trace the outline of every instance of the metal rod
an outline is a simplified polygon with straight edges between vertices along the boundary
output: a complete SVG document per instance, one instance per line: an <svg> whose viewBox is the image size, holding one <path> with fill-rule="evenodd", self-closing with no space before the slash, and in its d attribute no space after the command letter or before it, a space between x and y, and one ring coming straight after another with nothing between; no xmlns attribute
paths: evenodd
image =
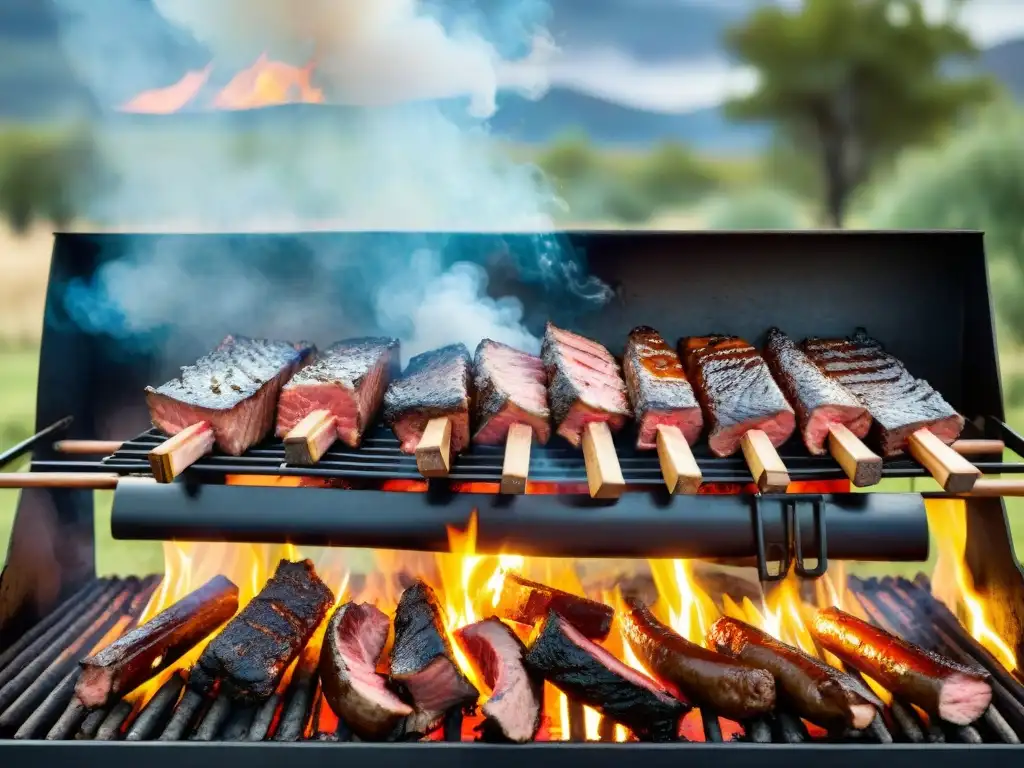
<svg viewBox="0 0 1024 768"><path fill-rule="evenodd" d="M983 716L983 721L1002 742L1009 744L1020 744L1021 742L1018 736L998 710L994 706L990 705L986 710Z"/></svg>
<svg viewBox="0 0 1024 768"><path fill-rule="evenodd" d="M222 694L217 696L192 734L189 738L190 741L213 741L230 714L231 701L226 695Z"/></svg>
<svg viewBox="0 0 1024 768"><path fill-rule="evenodd" d="M247 741L263 741L269 732L276 712L281 703L281 696L275 693L265 702L258 708L247 736Z"/></svg>
<svg viewBox="0 0 1024 768"><path fill-rule="evenodd" d="M206 700L201 694L189 689L182 698L170 720L159 738L160 741L180 741L182 737Z"/></svg>
<svg viewBox="0 0 1024 768"><path fill-rule="evenodd" d="M256 707L249 705L236 705L232 710L226 723L216 738L219 741L235 742L245 740L250 729L257 711Z"/></svg>
<svg viewBox="0 0 1024 768"><path fill-rule="evenodd" d="M786 711L778 711L775 718L782 740L787 744L802 743L808 740L809 735L803 725L798 718Z"/></svg>
<svg viewBox="0 0 1024 768"><path fill-rule="evenodd" d="M37 706L29 716L20 726L14 735L14 739L33 739L50 724L58 720L66 709L73 696L74 688L80 673L79 669L74 669L66 675L62 681L50 691L41 705Z"/></svg>
<svg viewBox="0 0 1024 768"><path fill-rule="evenodd" d="M895 722L907 740L913 743L923 743L925 739L924 731L914 713L908 708L898 701L893 701L889 708Z"/></svg>
<svg viewBox="0 0 1024 768"><path fill-rule="evenodd" d="M771 725L765 718L760 718L748 721L743 724L745 733L749 741L756 743L772 743L772 738Z"/></svg>
<svg viewBox="0 0 1024 768"><path fill-rule="evenodd" d="M273 741L296 741L302 737L310 712L317 680L316 675L299 664L293 674L293 678L290 688L290 694L282 712L277 730L273 737Z"/></svg>
<svg viewBox="0 0 1024 768"><path fill-rule="evenodd" d="M461 707L457 707L448 711L445 716L443 726L443 740L446 742L462 742L462 729L464 717L463 712Z"/></svg>
<svg viewBox="0 0 1024 768"><path fill-rule="evenodd" d="M101 741L111 741L118 740L120 736L122 728L132 713L133 709L132 704L126 701L122 701L116 704L100 726L96 734L96 740Z"/></svg>
<svg viewBox="0 0 1024 768"><path fill-rule="evenodd" d="M893 743L893 737L886 726L881 713L877 713L869 725L865 730L879 743L886 744Z"/></svg>
<svg viewBox="0 0 1024 768"><path fill-rule="evenodd" d="M49 438L55 433L66 429L73 421L73 416L68 416L52 424L28 438L0 453L0 470L23 455L29 452L35 447Z"/></svg>
<svg viewBox="0 0 1024 768"><path fill-rule="evenodd" d="M102 708L90 711L83 721L75 737L78 740L92 740L109 713L111 711L106 708Z"/></svg>
<svg viewBox="0 0 1024 768"><path fill-rule="evenodd" d="M958 742L969 744L982 744L984 741L978 731L972 726L952 726L948 729Z"/></svg>
<svg viewBox="0 0 1024 768"><path fill-rule="evenodd" d="M54 452L70 455L101 456L106 456L114 453L122 446L124 441L78 440L63 440L53 443Z"/></svg>
<svg viewBox="0 0 1024 768"><path fill-rule="evenodd" d="M54 740L61 741L70 739L87 715L87 709L77 698L72 697L62 715L46 735L46 740Z"/></svg>
<svg viewBox="0 0 1024 768"><path fill-rule="evenodd" d="M723 736L720 722L717 713L707 709L701 708L700 712L703 728L705 742L723 742Z"/></svg>
<svg viewBox="0 0 1024 768"><path fill-rule="evenodd" d="M115 474L59 472L24 472L22 473L0 473L0 489L56 488L61 489L104 490L113 490L117 488L119 476Z"/></svg>
<svg viewBox="0 0 1024 768"><path fill-rule="evenodd" d="M171 676L161 687L145 706L136 718L126 736L126 741L140 741L149 740L156 732L158 726L177 701L184 685L184 680L180 673Z"/></svg>
<svg viewBox="0 0 1024 768"><path fill-rule="evenodd" d="M613 742L615 738L615 732L616 724L612 719L605 716L602 716L599 722L598 731L598 736L601 742Z"/></svg>
<svg viewBox="0 0 1024 768"><path fill-rule="evenodd" d="M584 705L568 696L568 703L567 707L569 726L569 741L580 742L586 741L586 726Z"/></svg>

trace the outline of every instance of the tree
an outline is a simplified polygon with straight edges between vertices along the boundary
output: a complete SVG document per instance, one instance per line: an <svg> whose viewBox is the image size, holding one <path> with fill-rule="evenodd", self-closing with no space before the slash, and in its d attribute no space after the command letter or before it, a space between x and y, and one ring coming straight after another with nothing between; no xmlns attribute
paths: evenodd
<svg viewBox="0 0 1024 768"><path fill-rule="evenodd" d="M757 71L760 80L752 94L729 102L726 112L736 119L774 122L790 141L815 152L825 197L825 208L830 224L841 227L851 192L870 175L872 169L892 158L901 148L932 140L971 107L987 100L994 89L989 79L968 75L950 76L948 63L977 54L969 36L955 21L956 2L945 20L931 21L924 14L920 0L806 0L796 11L768 5L754 12L744 24L727 33L727 46Z"/></svg>

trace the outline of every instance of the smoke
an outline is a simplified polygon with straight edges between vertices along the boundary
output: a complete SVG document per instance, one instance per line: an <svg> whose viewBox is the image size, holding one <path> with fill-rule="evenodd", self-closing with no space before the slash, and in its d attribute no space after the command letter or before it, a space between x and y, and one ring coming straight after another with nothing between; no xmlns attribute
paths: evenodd
<svg viewBox="0 0 1024 768"><path fill-rule="evenodd" d="M156 43L170 25L201 44L214 71L238 72L262 54L294 64L316 61L316 78L333 106L216 114L131 117L109 113L98 129L100 145L118 183L111 194L89 201L88 217L107 225L234 231L301 231L313 228L410 232L510 231L551 232L559 200L536 169L513 161L490 137L483 117L493 113L502 84L538 93L543 86L546 5L538 0L491 0L486 13L451 15L415 0L151 0L162 15L146 21L139 13L140 0L57 0L66 55L102 105L120 105L142 70L151 77L145 88L175 82L187 68ZM247 242L245 259L216 252L196 253L189 238L143 242L97 272L90 282L72 284L65 302L72 317L85 328L172 353L175 340L208 342L212 334L229 332L294 337L353 331L399 335L404 356L458 340L472 347L486 336L534 351L539 341L523 326L523 307L516 297L489 298L483 268L446 253L444 237L425 243L397 234L356 256L326 239L309 241L301 254L281 253L255 239ZM515 255L522 278L544 283L589 305L609 299L608 288L591 276L560 236L537 234L530 253ZM307 275L301 290L287 287L289 262ZM515 82L502 82L510 70L518 73ZM530 66L510 66L511 55Z"/></svg>

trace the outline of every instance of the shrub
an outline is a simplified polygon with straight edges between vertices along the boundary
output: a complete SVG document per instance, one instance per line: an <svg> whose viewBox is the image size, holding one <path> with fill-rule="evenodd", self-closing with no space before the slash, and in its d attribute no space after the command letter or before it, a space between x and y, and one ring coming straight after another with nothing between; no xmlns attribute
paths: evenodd
<svg viewBox="0 0 1024 768"><path fill-rule="evenodd" d="M791 196L778 190L768 189L756 189L750 191L717 197L709 203L705 212L705 221L709 229L738 230L787 230L802 227L802 218L800 204Z"/></svg>

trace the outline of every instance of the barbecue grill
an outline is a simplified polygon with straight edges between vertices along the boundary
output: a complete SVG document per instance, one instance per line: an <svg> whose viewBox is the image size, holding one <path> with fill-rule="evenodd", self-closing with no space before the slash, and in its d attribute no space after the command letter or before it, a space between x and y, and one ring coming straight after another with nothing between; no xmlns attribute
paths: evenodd
<svg viewBox="0 0 1024 768"><path fill-rule="evenodd" d="M627 490L619 499L590 499L583 458L564 443L533 450L526 494L501 495L502 450L476 446L455 459L448 477L424 479L383 425L371 430L360 449L333 447L314 468L287 465L281 441L269 439L239 458L214 453L195 462L176 483L153 483L146 454L165 438L149 427L142 388L172 376L173 365L157 344L173 344L181 362L197 356L230 332L286 338L291 329L275 328L273 312L244 321L246 328L209 327L206 338L177 335L172 321L143 340L126 328L92 328L72 300L111 263L153 253L170 260L201 251L215 268L226 265L279 281L283 299L334 291L331 309L300 335L322 341L374 332L372 297L346 286L363 286L367 260L431 248L447 263L471 259L487 268L492 295L516 295L524 304L526 326L539 335L548 319L619 350L632 326L650 323L669 336L714 331L758 341L775 324L794 336L843 336L862 325L969 419L963 438L986 441L970 459L986 476L1024 474L1024 463L1003 459L1002 446L1024 456L1024 439L1005 423L982 235L974 232L704 233L580 232L553 238L529 234L319 233L296 234L178 235L57 235L46 304L37 401L37 434L2 458L33 451L0 588L0 750L6 763L79 764L84 758L119 765L244 759L255 762L361 760L389 764L573 759L599 765L635 758L661 765L686 760L790 760L798 753L853 761L873 749L895 763L915 763L976 747L1009 764L1024 733L1024 685L933 596L927 579L848 580L847 586L871 620L923 647L984 668L993 675L995 698L985 718L968 727L932 724L899 699L865 732L823 735L784 707L767 719L737 725L696 709L686 717L678 743L614 745L610 721L599 725L600 742L590 741L583 707L568 701L568 735L542 728L541 741L528 747L477 743L475 715L452 711L430 744L358 744L321 699L313 660L302 656L288 686L263 705L244 707L189 691L178 673L138 712L126 700L92 712L76 711L72 697L77 660L139 617L159 578L96 578L92 488L113 488L112 533L120 539L281 543L445 552L449 529L476 525L476 551L571 558L687 558L753 565L763 584L796 573L810 590L835 561L925 561L929 553L928 504L947 496L940 492L852 492L841 467L830 457L811 457L795 440L779 449L793 482L787 494L759 494L743 458L718 459L698 445L693 450L706 484L699 495L669 494L655 454L635 451L628 433L615 442ZM1013 552L1002 497L979 492L963 498L967 531L965 567L996 631L1018 658L1024 646L1024 578ZM585 255L589 270L614 290L605 305L577 300L539 275L520 280L518 268L540 244ZM885 478L928 478L928 471L908 457L884 461ZM326 253L337 285L322 286ZM78 456L57 449L57 441L78 441ZM1020 494L1019 484L1007 483L993 494Z"/></svg>

